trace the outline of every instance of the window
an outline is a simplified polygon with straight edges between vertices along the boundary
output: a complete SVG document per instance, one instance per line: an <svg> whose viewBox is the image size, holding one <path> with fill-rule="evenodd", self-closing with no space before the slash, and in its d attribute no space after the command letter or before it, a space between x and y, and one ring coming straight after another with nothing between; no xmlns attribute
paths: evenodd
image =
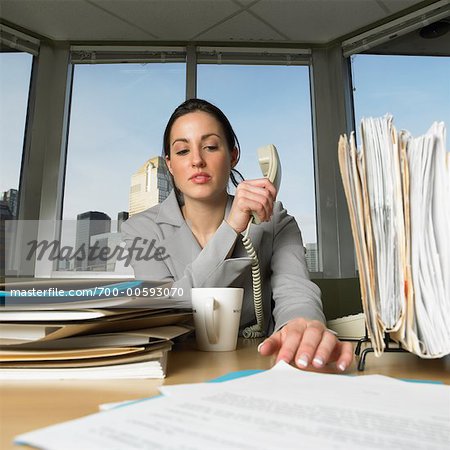
<svg viewBox="0 0 450 450"><path fill-rule="evenodd" d="M18 195L24 136L33 56L27 53L13 52L1 52L0 57L0 164L1 169L0 184L0 200L2 204L2 216L17 217Z"/></svg>
<svg viewBox="0 0 450 450"><path fill-rule="evenodd" d="M450 57L415 56L357 55L352 58L354 96L356 125L358 129L361 117L380 116L392 112L397 129L407 129L412 135L417 136L425 133L434 121L444 121L447 127L447 147L450 148Z"/></svg>
<svg viewBox="0 0 450 450"><path fill-rule="evenodd" d="M282 179L278 197L291 215L295 216L302 232L303 240L307 253L307 260L310 271L318 272L318 260L315 191L312 134L309 67L298 65L230 65L200 64L198 68L198 97L212 102L222 109L229 119L238 137L241 147L241 158L237 168L246 179L259 178L261 174L257 159L256 149L264 144L274 143L278 149L282 168Z"/></svg>
<svg viewBox="0 0 450 450"><path fill-rule="evenodd" d="M185 99L185 63L159 63L143 64L127 63L119 64L75 65L73 83L63 210L63 226L62 241L64 245L74 245L76 241L91 245L98 241L104 244L108 239L109 247L117 245L118 226L127 216L127 212L135 213L152 206L139 199L139 193L150 186L155 189L155 205L166 193L170 187L160 164L162 148L162 134L167 120L174 108ZM114 265L91 264L87 260L76 267L68 261L60 261L59 270L114 270Z"/></svg>

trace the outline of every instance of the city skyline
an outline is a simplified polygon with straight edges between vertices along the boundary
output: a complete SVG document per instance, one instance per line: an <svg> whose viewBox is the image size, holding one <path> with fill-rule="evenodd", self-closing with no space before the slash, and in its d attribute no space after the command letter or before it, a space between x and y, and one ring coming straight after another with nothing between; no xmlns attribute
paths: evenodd
<svg viewBox="0 0 450 450"><path fill-rule="evenodd" d="M184 100L185 64L126 64L107 67L84 66L85 73L75 77L69 141L64 207L64 218L73 218L82 211L103 211L110 215L128 209L128 176L151 155L160 154L162 131L172 110ZM286 68L198 65L198 97L207 97L223 109L234 125L242 146L242 157L238 167L247 179L260 176L255 151L258 145L273 141L279 149L283 170L280 197L290 213L296 217L302 230L305 243L316 242L314 173L308 67ZM450 106L441 99L450 97L450 58L358 55L352 58L356 122L363 116L393 113L396 127L409 129L414 135L423 134L435 119L444 120L448 126L450 122ZM17 54L6 57L22 61L2 66L0 85L4 107L1 114L2 168L1 192L18 185L18 181L31 60L29 55ZM278 90L266 92L276 79L285 81L286 94ZM118 107L133 96L139 94L129 107ZM100 98L93 95L97 85L101 87ZM77 115L82 118L74 129ZM80 167L78 161L90 161ZM242 96L236 104L236 94ZM287 97L296 97L291 103ZM288 130L297 130L296 136Z"/></svg>
<svg viewBox="0 0 450 450"><path fill-rule="evenodd" d="M167 198L172 188L172 182L164 160L161 156L154 156L149 159L135 172L131 176L131 180L129 192L129 209L128 211L130 216L134 215L160 203Z"/></svg>

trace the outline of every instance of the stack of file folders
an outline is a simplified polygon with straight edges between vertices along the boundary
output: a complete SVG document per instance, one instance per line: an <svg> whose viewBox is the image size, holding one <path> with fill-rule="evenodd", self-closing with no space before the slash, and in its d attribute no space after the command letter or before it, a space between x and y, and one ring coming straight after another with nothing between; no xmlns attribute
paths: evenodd
<svg viewBox="0 0 450 450"><path fill-rule="evenodd" d="M361 125L361 147L356 148L354 132L349 138L341 136L339 143L339 163L351 221L358 265L362 300L367 329L375 354L380 355L385 347L385 332L408 350L424 358L435 358L450 354L450 154L445 149L445 127L443 123L434 123L425 135L415 138L405 131L397 133L391 115L380 118L363 119Z"/></svg>
<svg viewBox="0 0 450 450"><path fill-rule="evenodd" d="M16 297L0 308L0 379L107 379L130 378L163 378L166 373L167 356L174 340L188 334L192 329L191 323L192 314L188 309L172 307L168 299L127 296L80 299L68 298L60 295L57 299L37 298L31 303L23 303ZM3 298L8 297L8 292L2 291ZM120 284L114 284L114 289Z"/></svg>

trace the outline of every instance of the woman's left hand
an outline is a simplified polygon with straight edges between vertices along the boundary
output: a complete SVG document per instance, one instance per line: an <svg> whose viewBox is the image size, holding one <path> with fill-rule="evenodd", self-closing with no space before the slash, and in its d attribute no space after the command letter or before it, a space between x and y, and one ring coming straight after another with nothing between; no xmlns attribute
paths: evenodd
<svg viewBox="0 0 450 450"><path fill-rule="evenodd" d="M283 360L288 363L294 361L296 366L302 370L310 366L319 369L323 368L327 363L336 362L337 368L341 371L345 371L353 361L353 348L350 342L340 342L333 333L326 329L325 325L318 321L301 318L297 318L290 321L278 331L273 334L262 343L258 348L261 355L265 356L277 354L276 362Z"/></svg>

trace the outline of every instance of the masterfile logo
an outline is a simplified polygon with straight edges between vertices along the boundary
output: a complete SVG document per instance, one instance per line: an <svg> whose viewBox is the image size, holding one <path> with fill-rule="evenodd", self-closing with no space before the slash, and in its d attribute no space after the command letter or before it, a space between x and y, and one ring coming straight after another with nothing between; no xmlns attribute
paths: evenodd
<svg viewBox="0 0 450 450"><path fill-rule="evenodd" d="M38 221L6 220L2 222L0 241L0 252L2 256L0 263L0 272L4 272L6 276L35 276L37 269L45 266L48 273L57 271L72 272L114 272L120 274L121 270L128 274L132 273L133 261L154 261L163 263L169 256L165 247L158 244L156 239L148 239L137 237L132 240L125 241L120 231L112 231L103 224L98 226L91 220L88 224L78 220L50 221Z"/></svg>

